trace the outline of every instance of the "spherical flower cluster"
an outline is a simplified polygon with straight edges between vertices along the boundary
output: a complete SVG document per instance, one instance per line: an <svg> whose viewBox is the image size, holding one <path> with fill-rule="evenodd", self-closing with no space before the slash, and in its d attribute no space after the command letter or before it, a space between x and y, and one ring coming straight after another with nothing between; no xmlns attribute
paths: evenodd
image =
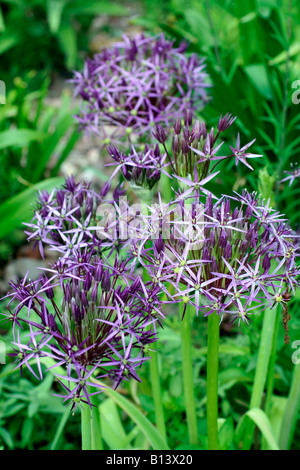
<svg viewBox="0 0 300 470"><path fill-rule="evenodd" d="M197 169L198 177L202 180L212 172L222 160L228 159L234 159L236 166L240 162L253 170L247 160L254 158L262 157L262 155L254 154L248 152L249 147L255 142L255 139L241 147L239 134L237 135L236 146L229 146L231 152L219 156L218 152L224 144L220 139L221 134L225 131L232 125L236 118L229 114L224 116L220 116L217 129L212 128L208 131L205 123L198 120L194 120L191 112L187 109L182 115L176 119L175 123L169 132L164 130L159 126L156 127L156 133L152 133L159 143L163 145L174 174L184 178L189 177L193 179L195 164ZM172 151L167 151L168 144L168 140L171 140L170 147Z"/></svg>
<svg viewBox="0 0 300 470"><path fill-rule="evenodd" d="M112 267L103 260L85 253L79 263L68 259L61 259L53 266L47 270L48 277L44 274L35 282L26 280L11 283L12 291L8 296L9 300L6 317L13 322L14 340L14 352L10 355L15 357L17 367L22 369L25 364L37 379L43 379L42 358L50 358L54 363L53 367L65 368L65 375L57 373L57 377L64 389L64 401L71 404L74 409L79 402L90 403L90 394L101 393L102 386L92 381L92 374L98 378L111 378L115 389L123 381L131 377L139 381L137 371L147 359L147 353L151 345L156 339L156 325L163 317L156 293L158 288L145 285L139 276L134 275L132 267L127 261L116 258ZM37 371L32 363L36 363Z"/></svg>
<svg viewBox="0 0 300 470"><path fill-rule="evenodd" d="M173 299L183 303L185 307L189 303L206 316L213 313L219 315L221 320L224 314L228 314L234 320L249 322L251 314L279 304L284 305L286 293L295 293L295 287L299 287L298 278L300 271L296 264L296 258L299 254L299 249L294 243L294 235L283 216L275 211L256 194L244 191L242 195L224 196L218 199L208 192L203 199L200 180L199 187L190 187L184 192L178 194L176 201L160 209L161 216L159 237L153 243L152 249L145 251L141 257L145 268L153 283L162 287L164 293L172 292Z"/></svg>
<svg viewBox="0 0 300 470"><path fill-rule="evenodd" d="M117 147L113 146L108 146L108 151L114 163L106 165L117 166L110 177L112 178L121 171L122 175L129 183L135 194L143 200L151 200L155 193L162 173L169 177L169 172L165 169L170 165L166 160L167 156L166 153L161 154L158 144L151 148L146 145L143 151L137 152L133 147L131 153L126 154L122 151L119 151Z"/></svg>
<svg viewBox="0 0 300 470"><path fill-rule="evenodd" d="M144 137L146 133L151 136L150 130L157 124L169 126L170 120L175 118L186 109L200 109L207 100L207 87L204 61L194 54L187 57L186 53L186 44L182 43L175 49L173 41L167 40L162 33L155 37L147 37L141 35L131 39L125 36L123 42L114 44L112 48L106 49L86 61L83 72L76 72L72 81L75 85L75 95L81 97L84 101L81 113L77 118L82 128L86 128L101 135L104 144L125 135L130 136L131 132ZM105 137L103 125L113 126L113 132L111 137Z"/></svg>
<svg viewBox="0 0 300 470"><path fill-rule="evenodd" d="M70 257L76 252L80 252L83 248L96 255L108 250L113 250L118 247L116 243L116 238L110 240L108 236L104 239L99 236L100 224L98 207L102 204L107 203L114 204L125 192L120 185L113 190L112 198L106 198L111 188L111 182L105 183L98 195L91 187L91 183L83 181L76 183L73 177L67 177L65 184L61 189L54 189L50 194L46 191L40 192L34 217L31 223L26 224L30 230L26 232L29 241L33 239L38 247L43 258L44 256L44 246L48 246L50 250L57 251L63 257ZM106 230L108 235L111 227L106 227L102 225L102 231Z"/></svg>

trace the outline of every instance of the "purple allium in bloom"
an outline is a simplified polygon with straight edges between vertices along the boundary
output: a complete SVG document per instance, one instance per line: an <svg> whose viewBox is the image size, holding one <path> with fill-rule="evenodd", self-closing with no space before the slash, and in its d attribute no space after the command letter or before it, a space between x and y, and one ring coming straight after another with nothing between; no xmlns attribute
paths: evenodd
<svg viewBox="0 0 300 470"><path fill-rule="evenodd" d="M256 194L245 191L240 195L236 193L231 197L223 196L219 199L213 198L212 194L199 192L199 188L191 190L192 185L174 201L167 205L163 212L168 220L170 231L167 237L163 231L158 236L159 244L156 240L141 256L142 262L154 284L158 284L165 294L170 286L176 290L172 297L185 306L189 303L195 306L197 313L201 312L206 316L214 313L219 315L221 320L224 314L230 315L233 321L249 321L252 314L269 306L284 304L284 293L295 293L295 288L299 286L299 278L300 270L296 263L296 259L299 254L299 247L294 244L294 235L283 216L275 211ZM174 212L170 218L171 207Z"/></svg>
<svg viewBox="0 0 300 470"><path fill-rule="evenodd" d="M54 189L50 194L46 191L40 192L37 203L37 209L31 223L24 224L31 230L24 233L28 234L28 241L34 240L36 245L38 245L42 257L44 257L44 246L48 246L52 250L59 252L64 257L68 257L75 251L79 252L84 249L96 255L104 251L113 249L117 247L115 240L102 239L97 236L99 228L99 219L97 216L97 210L101 203L114 204L125 192L121 186L117 186L113 192L112 199L107 197L111 187L111 182L105 183L99 193L97 193L91 189L91 183L83 181L76 183L73 177L66 178L65 185L60 189Z"/></svg>
<svg viewBox="0 0 300 470"><path fill-rule="evenodd" d="M161 129L158 125L154 134L156 138L163 146L174 174L183 178L189 178L193 181L195 164L200 181L212 173L220 161L227 159L234 159L236 165L240 162L244 164L252 170L246 159L251 158L262 157L262 155L247 153L248 148L254 143L255 139L240 148L240 138L238 133L236 148L230 146L231 153L224 155L219 154L224 142L220 141L220 135L232 125L236 118L227 113L224 117L220 116L217 129L212 128L207 130L206 123L194 120L188 109L182 115L182 119L177 118L172 130L165 133L164 139L161 138ZM170 142L171 151L168 151L166 143L170 137Z"/></svg>
<svg viewBox="0 0 300 470"><path fill-rule="evenodd" d="M36 378L43 379L42 358L50 358L54 364L50 368L61 367L65 368L65 375L55 374L64 389L63 399L75 408L78 403L85 402L90 404L89 393L99 393L103 388L92 381L92 373L95 377L112 379L114 389L123 381L131 377L139 381L138 370L148 358L147 353L152 344L156 340L157 326L163 318L160 301L157 296L157 288L150 283L145 284L139 276L134 275L132 264L116 257L113 266L95 256L82 255L80 263L63 258L48 270L49 278L42 274L39 280L34 282L25 279L16 283L11 283L12 292L6 296L10 299L7 308L6 319L12 321L14 326L14 351L11 355L20 369L26 365ZM38 366L36 371L33 362Z"/></svg>
<svg viewBox="0 0 300 470"><path fill-rule="evenodd" d="M94 132L100 133L106 145L111 139L104 136L103 125L107 124L115 128L111 137L114 140L125 135L129 136L132 132L143 137L147 133L151 136L151 130L158 124L167 126L187 108L192 110L201 108L207 100L207 75L204 71L205 67L203 59L194 54L186 55L186 44L182 43L178 48L174 47L173 41L167 40L162 33L154 37L147 37L140 35L132 39L125 36L123 42L114 44L110 49L106 49L86 61L83 72L76 72L72 81L75 85L75 95L80 96L84 101L81 113L77 118L82 127Z"/></svg>
<svg viewBox="0 0 300 470"><path fill-rule="evenodd" d="M108 151L114 163L107 165L109 166L113 166L117 165L111 176L111 178L120 171L138 197L139 197L143 200L151 200L154 195L162 173L169 177L169 173L164 169L169 166L169 162L166 161L167 157L167 153L161 154L160 151L159 146L155 144L154 148L150 148L146 145L143 151L137 152L133 147L130 154L125 154L124 152L120 151L114 146L109 146Z"/></svg>
<svg viewBox="0 0 300 470"><path fill-rule="evenodd" d="M289 181L289 186L291 186L294 182L296 179L299 183L300 181L300 168L299 168L297 163L293 163L295 164L291 164L292 170L288 171L284 171L284 173L288 175L283 179L279 182L284 182Z"/></svg>

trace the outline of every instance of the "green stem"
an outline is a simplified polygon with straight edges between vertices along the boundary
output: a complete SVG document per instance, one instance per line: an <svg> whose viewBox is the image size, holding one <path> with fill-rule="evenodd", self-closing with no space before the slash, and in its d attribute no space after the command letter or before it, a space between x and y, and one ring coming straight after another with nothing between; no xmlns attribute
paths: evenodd
<svg viewBox="0 0 300 470"><path fill-rule="evenodd" d="M150 352L150 358L151 356L150 365L150 377L155 410L155 419L157 428L161 434L166 441L166 433L164 413L162 399L162 395L161 391L159 370L158 357L158 352ZM145 268L143 270L143 278L144 282L148 281L149 277ZM146 246L147 247L149 246L149 242Z"/></svg>
<svg viewBox="0 0 300 470"><path fill-rule="evenodd" d="M280 321L280 315L277 309L276 314L273 336L272 343L272 347L270 355L270 361L268 369L267 383L266 388L265 410L265 413L269 416L271 405L271 401L273 393L274 385L274 374L276 362L277 355L276 354L277 341Z"/></svg>
<svg viewBox="0 0 300 470"><path fill-rule="evenodd" d="M192 350L191 328L190 307L191 306L187 305L185 316L182 322L181 328L182 342L182 360L183 382L185 404L189 437L189 441L191 445L196 445L198 441L197 428L197 422L195 401L194 392L193 373Z"/></svg>
<svg viewBox="0 0 300 470"><path fill-rule="evenodd" d="M151 358L150 363L150 377L152 392L154 402L155 416L156 427L164 439L167 440L166 430L165 423L164 410L162 402L162 395L161 391L160 382L158 362L158 353L150 350L149 354ZM148 281L149 277L147 272L145 268L143 270L143 276L144 282ZM149 243L145 245L148 247Z"/></svg>
<svg viewBox="0 0 300 470"><path fill-rule="evenodd" d="M281 427L281 431L279 441L279 446L281 450L289 450L292 442L297 422L298 416L298 412L300 404L300 363L295 365L291 387L287 402L285 411Z"/></svg>
<svg viewBox="0 0 300 470"><path fill-rule="evenodd" d="M91 403L93 406L91 410L91 450L103 450L102 437L101 430L100 413L98 400L98 396L96 395L91 395L90 398ZM92 388L91 392L94 389Z"/></svg>
<svg viewBox="0 0 300 470"><path fill-rule="evenodd" d="M81 411L81 421L82 443L82 450L103 450L102 442L101 431L100 412L98 405L98 399L97 395L90 395L90 400L92 407L92 409L90 405L83 403ZM96 389L93 387L88 387L88 392L93 393Z"/></svg>
<svg viewBox="0 0 300 470"><path fill-rule="evenodd" d="M84 403L82 403L81 414L81 426L82 446L82 450L91 450L91 410L89 405Z"/></svg>
<svg viewBox="0 0 300 470"><path fill-rule="evenodd" d="M167 440L166 436L166 432L164 415L161 390L160 383L160 379L158 359L158 353L151 351L150 370L150 375L152 390L153 397L154 401L156 421L157 428L163 438Z"/></svg>
<svg viewBox="0 0 300 470"><path fill-rule="evenodd" d="M216 314L213 313L208 316L208 340L207 363L207 423L208 445L208 450L218 450L218 371L219 349L219 329L220 317Z"/></svg>
<svg viewBox="0 0 300 470"><path fill-rule="evenodd" d="M269 363L276 320L276 311L267 308L264 313L261 337L259 348L254 381L249 409L256 408L260 408L267 377ZM248 417L247 422L247 426L246 424L243 445L243 450L249 450L251 447L255 426L253 422Z"/></svg>
<svg viewBox="0 0 300 470"><path fill-rule="evenodd" d="M55 435L50 447L50 450L55 450L58 442L60 438L66 424L70 415L70 413L69 409L66 409L66 410L62 415L59 421L59 423L55 433Z"/></svg>
<svg viewBox="0 0 300 470"><path fill-rule="evenodd" d="M280 315L277 309L276 314L275 323L272 342L272 346L270 356L270 360L268 370L267 380L266 387L266 395L264 407L264 411L269 418L271 407L271 405L274 388L274 379L276 360L277 358L276 351L278 335L280 320ZM265 439L263 439L262 444L262 450L268 450L268 445Z"/></svg>

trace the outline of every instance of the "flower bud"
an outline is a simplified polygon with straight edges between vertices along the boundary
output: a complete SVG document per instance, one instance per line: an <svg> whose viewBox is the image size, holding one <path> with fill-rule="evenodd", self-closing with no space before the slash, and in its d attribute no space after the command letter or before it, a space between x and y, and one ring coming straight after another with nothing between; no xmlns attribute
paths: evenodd
<svg viewBox="0 0 300 470"><path fill-rule="evenodd" d="M104 271L102 278L101 285L101 287L104 292L108 292L110 289L111 282L110 281L110 276L108 271Z"/></svg>
<svg viewBox="0 0 300 470"><path fill-rule="evenodd" d="M174 133L177 135L179 135L181 131L181 119L179 118L177 118L175 122L174 129Z"/></svg>

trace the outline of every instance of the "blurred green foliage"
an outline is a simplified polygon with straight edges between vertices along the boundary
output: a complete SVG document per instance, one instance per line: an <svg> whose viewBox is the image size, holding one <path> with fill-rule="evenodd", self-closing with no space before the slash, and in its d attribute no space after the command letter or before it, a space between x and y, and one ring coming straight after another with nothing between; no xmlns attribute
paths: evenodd
<svg viewBox="0 0 300 470"><path fill-rule="evenodd" d="M127 14L127 7L119 3L101 0L2 0L0 10L0 52L2 71L4 79L8 76L20 74L20 71L35 69L40 70L46 70L50 73L54 70L62 72L73 69L80 64L82 59L80 52L88 50L89 30L93 18L98 15L117 16Z"/></svg>
<svg viewBox="0 0 300 470"><path fill-rule="evenodd" d="M247 169L222 164L222 184L213 188L214 193L239 191L246 186L259 191L288 216L294 228L300 222L299 187L280 184L284 169L288 171L290 163L299 161L300 107L291 99L295 90L294 82L300 78L300 12L296 0L204 0L146 0L128 2L125 7L122 2L78 0L3 0L0 7L0 41L1 79L7 81L7 104L0 109L0 259L7 259L13 255L11 244L12 233L30 214L36 191L57 186L60 166L68 156L79 136L74 125L70 94L65 94L62 99L63 105L58 108L46 102L54 70L64 75L82 63L82 58L90 53L88 46L91 22L99 15L108 17L125 16L132 25L141 27L151 34L164 31L178 42L185 39L190 43L189 50L206 56L208 72L212 81L211 101L199 117L206 120L209 126L216 126L220 114L231 113L238 117L228 134L228 144L235 144L236 133L240 132L242 144L256 138L253 153L263 154L264 158L254 161L255 172L249 173ZM60 398L51 396L59 390L51 372L46 372L46 381L39 385L25 371L22 379L7 359L7 365L0 365L0 447L7 449L60 449L71 450L80 448L80 425L79 412L70 417ZM223 327L220 348L220 425L219 438L222 449L237 449L239 445L237 426L248 409L256 366L262 319L256 316L250 325ZM169 311L159 345L161 382L169 448L174 449L189 449L188 442L181 370L180 323L175 311ZM284 328L280 325L273 353L276 357L274 384L268 416L276 437L279 433L294 371L292 360L293 342L300 339L299 297L291 302L290 345L284 345ZM99 399L106 448L147 449L151 444L143 432L114 401L103 394ZM197 399L197 417L200 440L199 449L206 449L206 321L201 318L193 318L194 387ZM148 368L142 370L142 384L130 382L121 393L143 411L151 423L156 422ZM2 324L0 333L6 344L11 344L12 334L9 324ZM297 427L290 448L300 450L300 431ZM258 432L255 436L254 448L267 448ZM36 75L33 70L43 70Z"/></svg>
<svg viewBox="0 0 300 470"><path fill-rule="evenodd" d="M50 82L48 77L42 78L32 71L25 74L24 78L15 77L12 88L7 89L6 104L0 108L0 215L1 219L0 230L0 260L6 261L13 253L12 247L17 247L24 238L14 237L14 230L22 228L22 223L31 221L32 214L32 205L36 198L36 193L43 189L51 190L55 185L60 184L62 180L57 178L60 167L70 153L80 136L73 118L75 110L71 100L71 93L67 91L63 93L58 106L52 103L47 102Z"/></svg>
<svg viewBox="0 0 300 470"><path fill-rule="evenodd" d="M300 120L299 106L292 101L293 94L297 91L296 81L300 76L300 14L298 2L294 0L247 0L242 2L234 1L206 0L202 2L191 0L156 1L142 0L144 7L144 16L134 19L134 23L142 26L152 33L163 30L178 41L186 39L189 43L189 51L194 51L206 56L207 68L213 85L210 104L205 109L202 116L211 126L216 126L219 115L229 112L238 117L232 129L231 145L238 129L244 144L256 137L253 153L263 154L264 158L255 162L255 170L267 166L270 174L274 176L274 194L278 207L286 213L294 226L299 220L299 210L295 210L300 192L300 188L282 186L279 182L283 174L283 170L289 170L292 162L299 161L300 137L299 138ZM257 191L257 180L256 171L249 175L247 169L237 168L240 186L247 184ZM223 166L222 178L228 189L232 188L233 178L229 168Z"/></svg>

